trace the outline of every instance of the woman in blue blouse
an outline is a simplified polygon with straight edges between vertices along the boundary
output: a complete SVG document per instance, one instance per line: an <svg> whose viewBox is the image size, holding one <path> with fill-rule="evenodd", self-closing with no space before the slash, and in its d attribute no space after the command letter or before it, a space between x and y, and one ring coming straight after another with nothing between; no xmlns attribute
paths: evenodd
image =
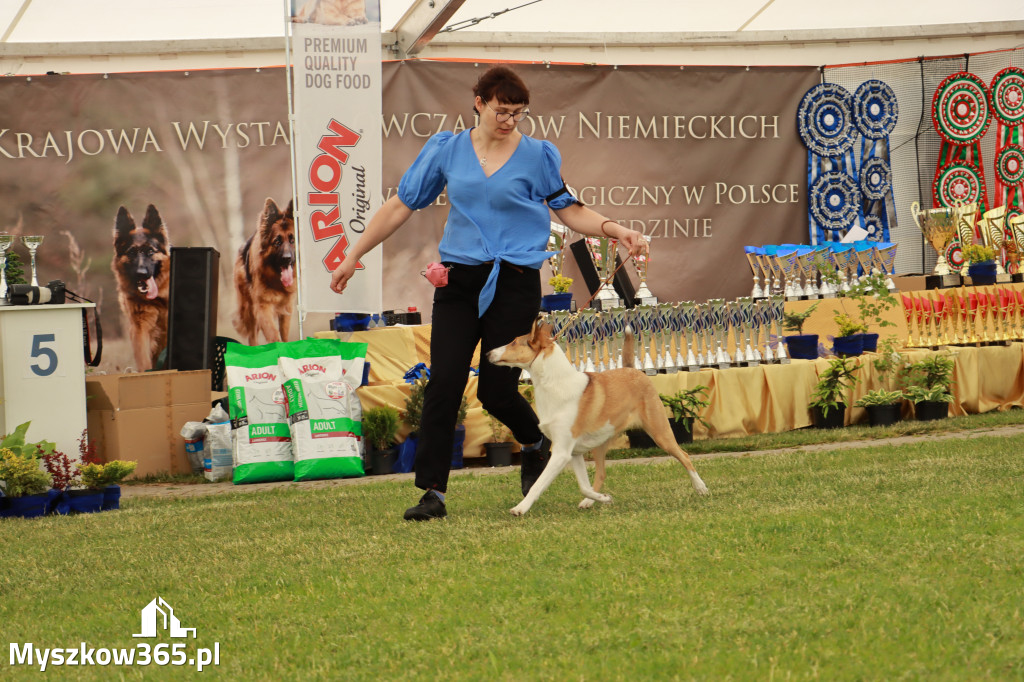
<svg viewBox="0 0 1024 682"><path fill-rule="evenodd" d="M474 106L480 125L460 133L442 132L432 137L400 181L398 192L378 210L344 262L333 272L331 288L341 294L361 258L401 227L415 210L428 206L447 188L450 210L439 249L442 264L450 266L448 286L436 288L432 312L431 377L425 392L415 465L416 486L427 491L417 505L405 511L406 520L426 520L446 516L445 499L456 420L476 344L481 343L478 397L486 410L506 425L523 448L521 476L524 496L545 466L548 444L538 428L538 418L518 390L519 369L493 366L484 353L528 331L539 310L541 291L539 267L552 254L546 250L550 231L549 207L563 224L583 235L614 237L635 256L643 247L643 236L585 207L567 190L560 173L561 157L554 144L521 134L516 124L528 115L529 92L522 80L509 68L498 66L489 69L474 86Z"/></svg>

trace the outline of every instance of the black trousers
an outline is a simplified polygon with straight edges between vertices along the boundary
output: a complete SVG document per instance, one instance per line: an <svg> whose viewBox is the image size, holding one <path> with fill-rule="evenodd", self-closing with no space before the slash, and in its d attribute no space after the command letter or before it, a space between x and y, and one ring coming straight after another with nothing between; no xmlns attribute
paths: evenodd
<svg viewBox="0 0 1024 682"><path fill-rule="evenodd" d="M542 438L535 412L517 390L521 369L495 366L486 359L486 352L500 346L529 331L540 307L541 291L539 270L503 264L500 271L495 298L483 316L478 318L478 296L492 268L491 264L474 266L452 264L448 285L435 290L432 315L430 379L425 390L418 444L415 461L415 486L425 490L433 489L444 493L447 489L457 415L468 379L473 353L478 342L482 345L477 395L485 409L508 427L517 441L526 444L535 443Z"/></svg>

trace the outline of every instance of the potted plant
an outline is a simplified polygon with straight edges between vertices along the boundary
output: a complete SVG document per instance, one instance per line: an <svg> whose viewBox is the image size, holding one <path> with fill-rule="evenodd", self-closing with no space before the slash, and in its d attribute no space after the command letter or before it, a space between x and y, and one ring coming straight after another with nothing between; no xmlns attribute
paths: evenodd
<svg viewBox="0 0 1024 682"><path fill-rule="evenodd" d="M879 328L894 327L895 323L886 317L886 313L899 303L888 289L885 274L877 273L862 277L838 298L841 310L836 311L834 319L839 329L839 336L834 338L835 353L858 354L865 351L873 352L877 350L878 333L869 333L872 326ZM852 299L857 305L856 317L847 310L845 303L846 299ZM859 335L859 339L850 338L850 346L846 346L842 339ZM829 276L838 281L838 277L833 270ZM848 352L847 349L857 352ZM860 351L855 351L860 346Z"/></svg>
<svg viewBox="0 0 1024 682"><path fill-rule="evenodd" d="M953 396L947 391L940 387L927 388L922 386L914 386L906 389L906 396L915 404L915 414L918 421L931 421L946 418L949 412L949 404L953 402Z"/></svg>
<svg viewBox="0 0 1024 682"><path fill-rule="evenodd" d="M820 303L816 302L801 312L785 312L783 316L783 330L792 331L797 334L784 337L791 358L804 359L814 359L818 357L818 334L803 335L803 326L807 319L815 310Z"/></svg>
<svg viewBox="0 0 1024 682"><path fill-rule="evenodd" d="M403 422L409 427L410 431L400 446L397 459L393 467L393 473L408 473L413 470L417 445L425 391L429 380L427 372L423 372L410 384L410 394L405 403L401 418Z"/></svg>
<svg viewBox="0 0 1024 682"><path fill-rule="evenodd" d="M80 484L80 473L78 468L66 454L60 451L56 451L41 456L45 470L51 475L51 488L48 492L49 500L47 513L54 512L60 515L67 515L70 511L69 492Z"/></svg>
<svg viewBox="0 0 1024 682"><path fill-rule="evenodd" d="M834 315L834 319L839 329L839 335L833 338L833 352L837 355L854 356L861 355L864 349L863 344L863 336L868 327L844 312L837 310Z"/></svg>
<svg viewBox="0 0 1024 682"><path fill-rule="evenodd" d="M380 475L392 473L398 454L398 447L396 441L399 425L399 413L397 409L388 405L383 405L368 409L363 415L362 424L362 430L367 448L370 465L373 474Z"/></svg>
<svg viewBox="0 0 1024 682"><path fill-rule="evenodd" d="M0 479L3 483L5 505L0 510L0 516L17 516L28 518L41 516L46 513L49 501L47 493L52 484L52 476L41 468L39 460L33 456L27 457L9 448L0 446Z"/></svg>
<svg viewBox="0 0 1024 682"><path fill-rule="evenodd" d="M854 406L866 408L871 426L889 425L901 420L902 400L906 397L902 390L893 388L892 383L903 361L902 355L896 350L896 338L890 334L879 346L878 353L871 359L882 385L880 388L869 391L856 402Z"/></svg>
<svg viewBox="0 0 1024 682"><path fill-rule="evenodd" d="M81 481L86 490L99 495L98 506L94 500L85 501L88 495L74 495L83 491L71 491L72 500L71 505L73 511L84 512L119 509L120 489L119 483L125 478L135 471L137 463L133 461L114 460L104 463L88 462L79 466Z"/></svg>
<svg viewBox="0 0 1024 682"><path fill-rule="evenodd" d="M491 433L492 441L485 444L485 448L488 465L492 467L504 467L511 466L512 442L512 435L508 428L493 415L484 410L483 414L487 417Z"/></svg>
<svg viewBox="0 0 1024 682"><path fill-rule="evenodd" d="M964 258L968 265L968 274L971 278L972 284L977 285L988 285L996 283L997 269L995 258L995 251L992 247L981 244L970 244L961 247Z"/></svg>
<svg viewBox="0 0 1024 682"><path fill-rule="evenodd" d="M901 409L901 402L904 397L903 391L899 390L892 391L880 388L869 391L862 396L855 404L855 406L865 408L869 417L870 426L879 426L890 425L899 421Z"/></svg>
<svg viewBox="0 0 1024 682"><path fill-rule="evenodd" d="M548 312L556 310L567 310L571 308L572 295L570 289L574 279L564 276L559 272L548 280L549 285L553 287L554 293L542 296L541 310Z"/></svg>
<svg viewBox="0 0 1024 682"><path fill-rule="evenodd" d="M905 392L907 396L915 405L915 413L919 421L935 420L948 416L949 404L953 402L953 397L950 391L954 366L954 355L949 353L930 355L905 367L902 376L906 387Z"/></svg>
<svg viewBox="0 0 1024 682"><path fill-rule="evenodd" d="M859 366L855 359L847 357L836 357L829 360L827 368L819 374L818 380L809 406L814 411L814 425L819 428L838 428L844 426L846 403L843 395L851 390L858 380L856 372Z"/></svg>
<svg viewBox="0 0 1024 682"><path fill-rule="evenodd" d="M694 421L698 421L706 427L709 426L700 414L710 404L707 399L708 386L699 385L691 389L683 389L670 396L662 394L659 395L663 404L671 410L672 416L670 423L677 443L687 443L693 441L693 433L692 429Z"/></svg>

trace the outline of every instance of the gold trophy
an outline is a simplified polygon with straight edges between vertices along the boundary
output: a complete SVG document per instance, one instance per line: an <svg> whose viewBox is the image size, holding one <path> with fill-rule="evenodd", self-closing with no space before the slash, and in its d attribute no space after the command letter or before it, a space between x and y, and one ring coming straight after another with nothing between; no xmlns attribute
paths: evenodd
<svg viewBox="0 0 1024 682"><path fill-rule="evenodd" d="M901 294L901 302L906 322L907 332L907 338L904 345L907 347L914 347L913 330L912 326L915 308L914 303L914 299L912 295L905 294Z"/></svg>
<svg viewBox="0 0 1024 682"><path fill-rule="evenodd" d="M941 208L921 210L918 202L912 202L911 207L911 213L915 221L925 238L937 253L938 258L932 275L939 276L941 286L949 286L959 284L960 280L958 275L953 274L945 257L945 253L947 248L957 234L957 215L953 209L947 208Z"/></svg>
<svg viewBox="0 0 1024 682"><path fill-rule="evenodd" d="M980 343L988 343L990 340L988 334L988 314L989 310L988 301L988 296L982 291L977 294L977 315L981 318L982 328L982 334L980 338Z"/></svg>
<svg viewBox="0 0 1024 682"><path fill-rule="evenodd" d="M935 320L935 311L933 305L933 301L929 296L925 296L920 299L921 308L921 312L923 319L923 327L927 332L927 337L924 341L924 346L931 347L937 345L934 338Z"/></svg>
<svg viewBox="0 0 1024 682"><path fill-rule="evenodd" d="M979 342L977 331L978 301L976 292L970 292L969 294L965 293L962 299L962 315L964 326L964 343L975 344Z"/></svg>
<svg viewBox="0 0 1024 682"><path fill-rule="evenodd" d="M948 313L945 296L940 293L932 302L936 327L936 345L950 345L950 340L948 329Z"/></svg>
<svg viewBox="0 0 1024 682"><path fill-rule="evenodd" d="M1004 267L1005 253L1005 235L1004 226L1006 210L1004 205L987 211L982 215L981 228L983 243L993 248L996 253L996 283L1010 283L1011 279Z"/></svg>
<svg viewBox="0 0 1024 682"><path fill-rule="evenodd" d="M961 247L974 243L977 234L976 225L978 209L978 203L968 203L958 205L953 208L956 220L957 235L960 241Z"/></svg>
<svg viewBox="0 0 1024 682"><path fill-rule="evenodd" d="M944 294L945 302L946 317L949 325L952 329L953 334L949 343L956 345L960 343L960 339L958 330L959 308L959 304L956 295L952 293Z"/></svg>

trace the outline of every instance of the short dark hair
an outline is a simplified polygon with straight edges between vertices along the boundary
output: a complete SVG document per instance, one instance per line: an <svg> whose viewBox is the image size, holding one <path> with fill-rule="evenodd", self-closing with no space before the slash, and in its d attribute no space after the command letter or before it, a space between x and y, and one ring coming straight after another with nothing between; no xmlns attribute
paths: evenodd
<svg viewBox="0 0 1024 682"><path fill-rule="evenodd" d="M510 68L503 66L494 66L487 70L479 79L473 89L474 95L479 96L485 103L495 98L502 104L516 104L529 105L529 90L520 77Z"/></svg>

